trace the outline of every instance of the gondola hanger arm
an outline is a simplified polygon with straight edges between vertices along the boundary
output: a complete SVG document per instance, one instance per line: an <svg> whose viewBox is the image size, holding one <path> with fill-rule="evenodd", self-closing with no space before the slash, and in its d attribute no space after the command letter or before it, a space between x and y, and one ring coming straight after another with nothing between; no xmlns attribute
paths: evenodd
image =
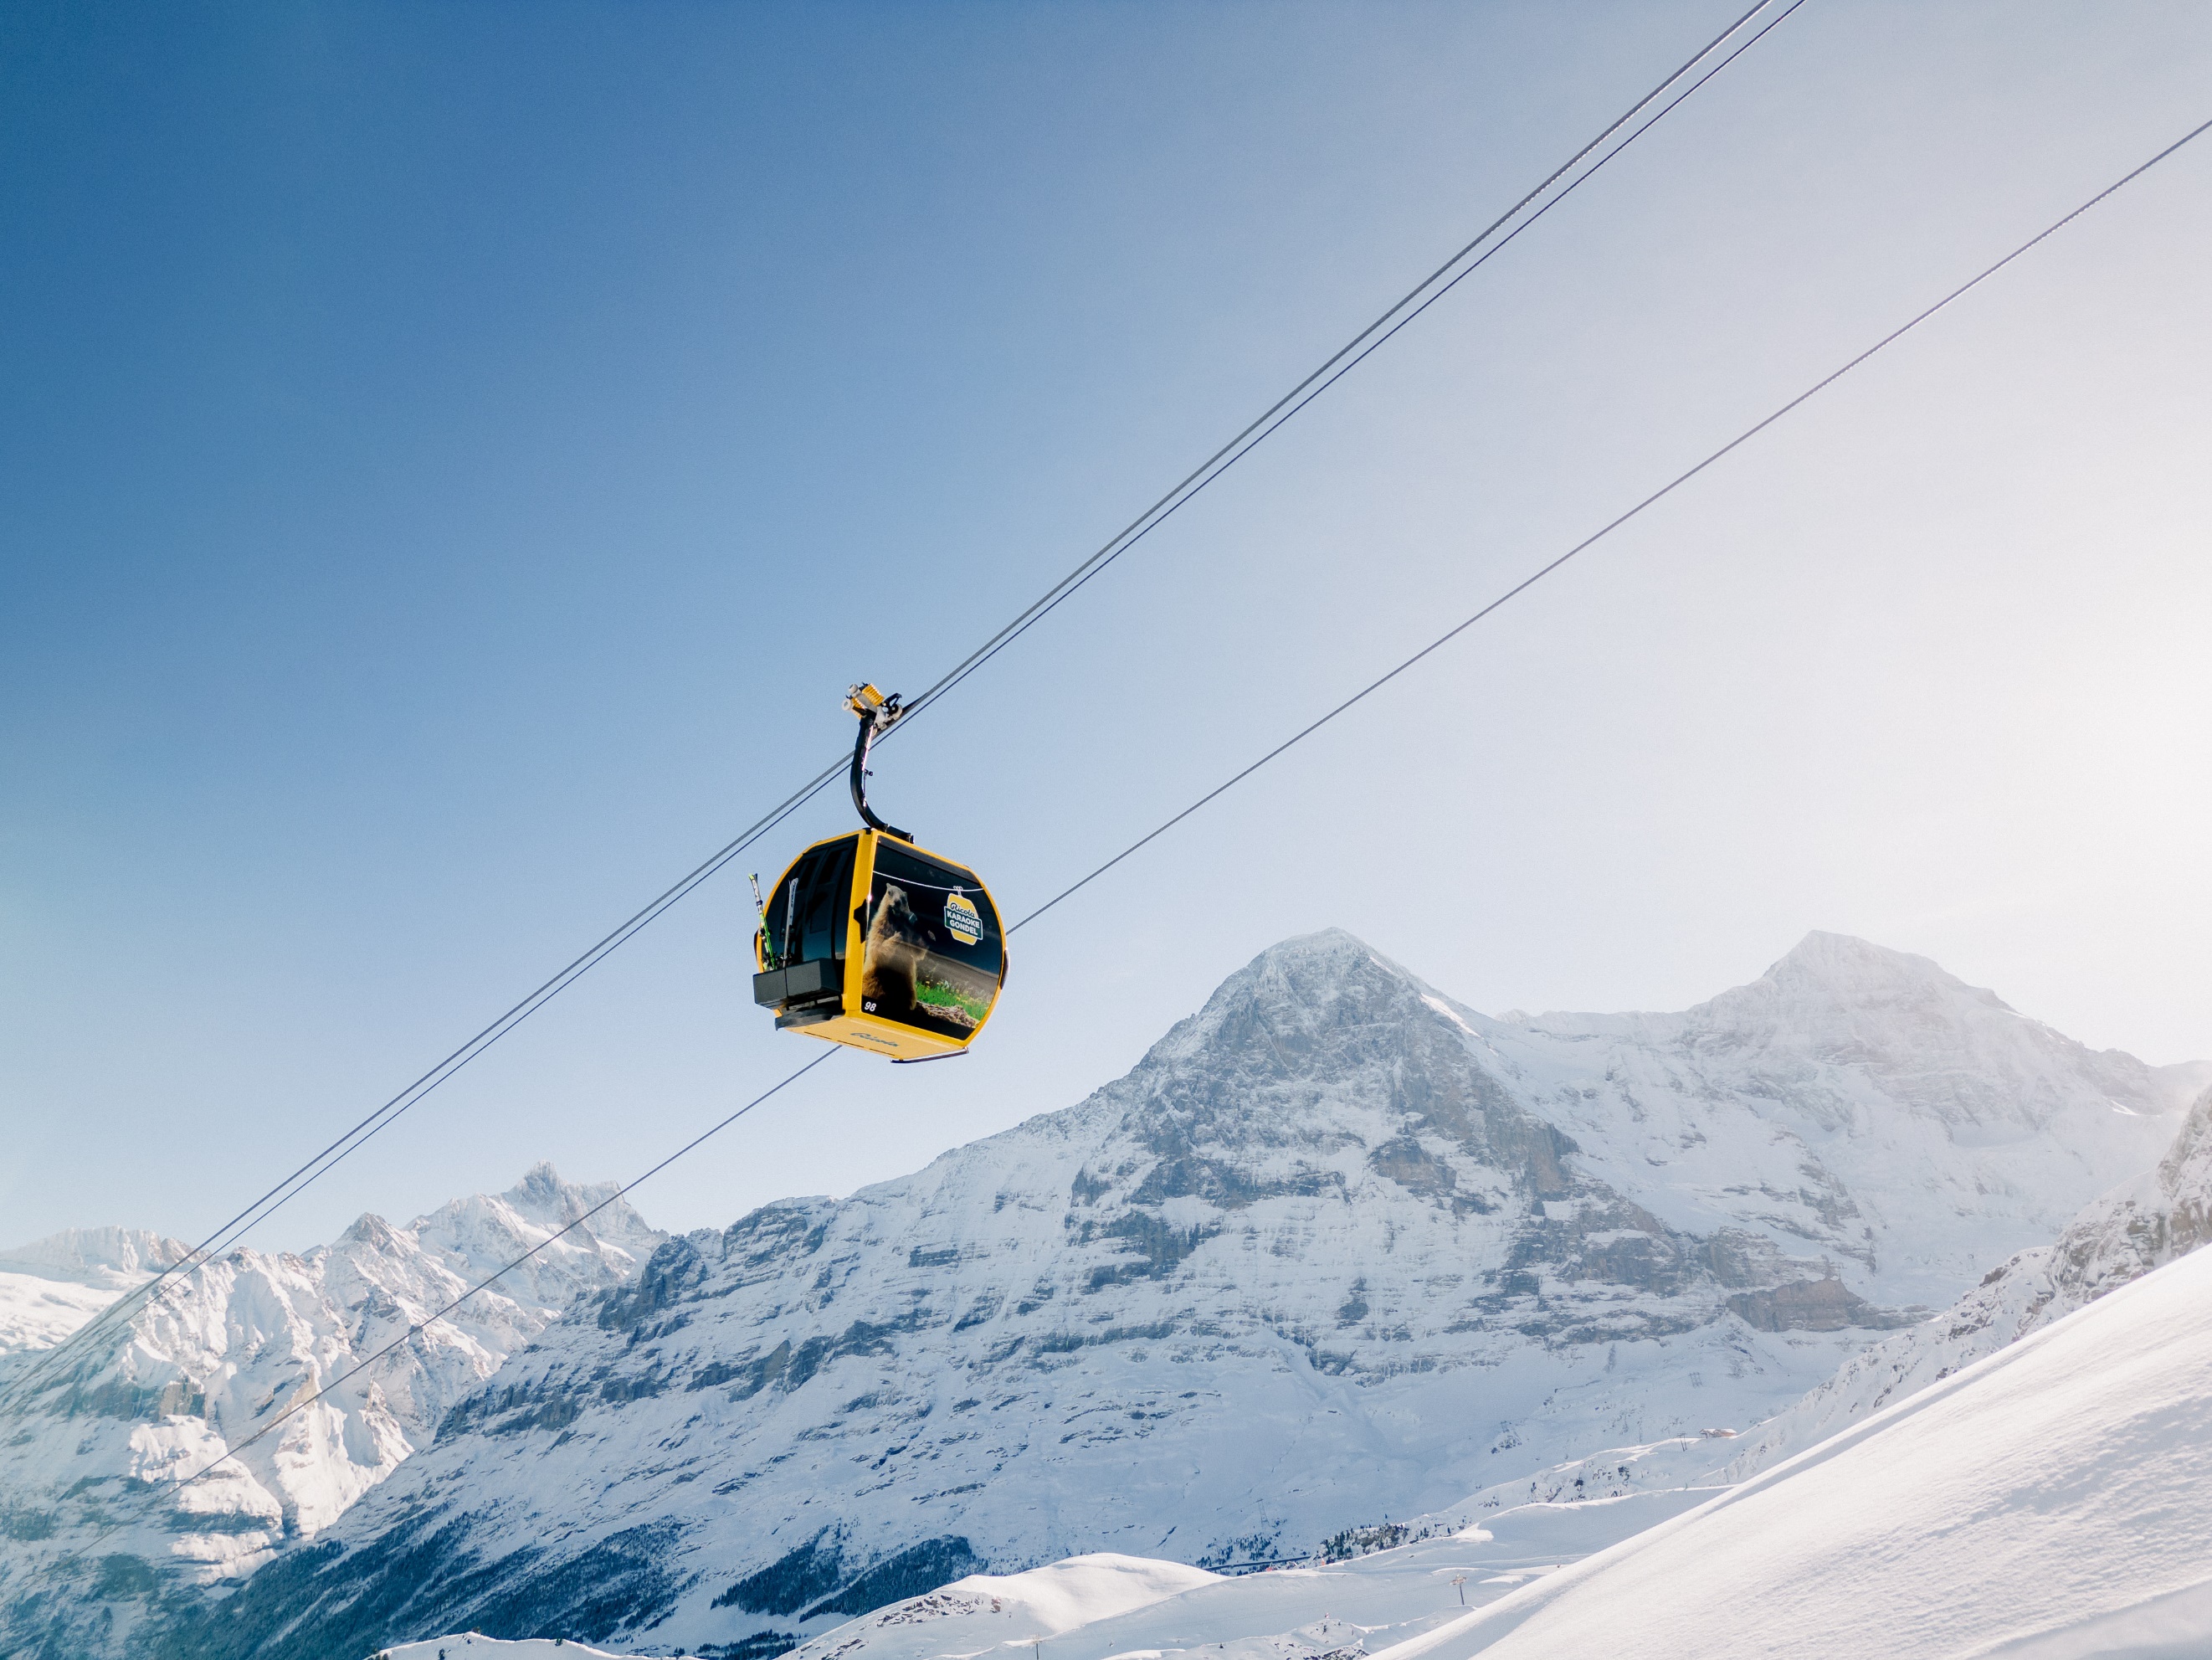
<svg viewBox="0 0 2212 1660"><path fill-rule="evenodd" d="M912 843L912 835L882 820L871 808L866 799L867 763L873 742L905 714L899 693L884 694L871 683L848 686L848 708L859 718L860 725L850 773L850 787L854 806L864 822L883 834Z"/></svg>

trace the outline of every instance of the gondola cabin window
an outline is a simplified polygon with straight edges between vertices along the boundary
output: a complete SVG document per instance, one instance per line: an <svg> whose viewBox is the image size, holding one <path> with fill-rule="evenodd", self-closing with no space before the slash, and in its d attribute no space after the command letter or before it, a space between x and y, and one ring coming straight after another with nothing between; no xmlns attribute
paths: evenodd
<svg viewBox="0 0 2212 1660"><path fill-rule="evenodd" d="M878 836L865 916L859 1012L964 1043L984 1023L999 993L1005 963L1004 943L998 913L971 873L940 862L885 837Z"/></svg>
<svg viewBox="0 0 2212 1660"><path fill-rule="evenodd" d="M852 884L857 837L849 836L815 848L796 864L771 895L765 908L766 959L769 966L785 966L801 962L843 959L847 948L846 910Z"/></svg>

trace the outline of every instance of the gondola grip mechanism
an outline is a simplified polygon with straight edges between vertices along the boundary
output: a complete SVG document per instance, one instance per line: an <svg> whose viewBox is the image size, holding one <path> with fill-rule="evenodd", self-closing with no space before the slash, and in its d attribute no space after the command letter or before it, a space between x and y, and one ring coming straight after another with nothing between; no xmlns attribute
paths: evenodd
<svg viewBox="0 0 2212 1660"><path fill-rule="evenodd" d="M885 695L871 683L848 686L848 707L860 721L850 774L850 788L854 806L864 822L881 833L913 844L912 834L885 823L872 810L866 800L866 780L868 775L867 763L873 741L904 714L899 693Z"/></svg>

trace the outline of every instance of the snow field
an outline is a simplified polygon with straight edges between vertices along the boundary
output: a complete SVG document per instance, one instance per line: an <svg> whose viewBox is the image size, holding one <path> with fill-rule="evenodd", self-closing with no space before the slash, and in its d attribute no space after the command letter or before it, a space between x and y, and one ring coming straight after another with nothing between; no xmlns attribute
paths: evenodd
<svg viewBox="0 0 2212 1660"><path fill-rule="evenodd" d="M1108 1554L1079 1557L1014 1576L975 1576L839 1626L805 1644L789 1660L1308 1660L1386 1645L1455 1618L1462 1608L1496 1600L1523 1584L1703 1502L1711 1490L1676 1490L1576 1504L1527 1505L1492 1513L1480 1527L1332 1566L1290 1568L1230 1578L1168 1562Z"/></svg>
<svg viewBox="0 0 2212 1660"><path fill-rule="evenodd" d="M371 1660L628 1660L625 1657L562 1639L499 1639L472 1633L434 1638L380 1650Z"/></svg>

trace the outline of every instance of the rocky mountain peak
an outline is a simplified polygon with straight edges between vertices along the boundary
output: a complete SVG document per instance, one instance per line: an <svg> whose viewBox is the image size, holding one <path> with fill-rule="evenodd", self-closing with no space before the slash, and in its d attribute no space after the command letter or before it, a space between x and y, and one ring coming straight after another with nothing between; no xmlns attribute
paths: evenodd
<svg viewBox="0 0 2212 1660"><path fill-rule="evenodd" d="M518 1211L537 1220L564 1225L589 1207L591 1200L583 1189L562 1178L552 1162L542 1159L531 1166L519 1182L498 1196Z"/></svg>
<svg viewBox="0 0 2212 1660"><path fill-rule="evenodd" d="M611 1200L504 1285L511 1294L536 1297L530 1288L546 1268L552 1268L557 1281L544 1301L556 1306L574 1290L563 1267L611 1250L623 1259L641 1262L665 1237L617 1195L617 1183L579 1184L564 1180L549 1161L539 1161L512 1187L499 1194L477 1194L453 1200L408 1225L404 1232L413 1246L430 1251L472 1277L515 1256L518 1249L567 1228Z"/></svg>
<svg viewBox="0 0 2212 1660"><path fill-rule="evenodd" d="M1780 983L1822 987L1840 1001L1929 988L1965 996L1994 1007L2007 1006L1990 991L1969 986L1926 957L1881 946L1851 935L1814 929L1767 970L1765 977Z"/></svg>
<svg viewBox="0 0 2212 1660"><path fill-rule="evenodd" d="M1186 1062L1202 1051L1243 1050L1262 1032L1281 1041L1304 1038L1335 1026L1410 1014L1418 1007L1421 989L1418 982L1346 930L1333 928L1290 939L1269 947L1223 982L1196 1014L1177 1024L1152 1050L1139 1070Z"/></svg>
<svg viewBox="0 0 2212 1660"><path fill-rule="evenodd" d="M2155 1145L2164 1145L2185 1098L2184 1068L2154 1068L2118 1051L2096 1052L2008 1006L1992 992L1968 985L1926 958L1836 933L1814 933L1760 977L1674 1017L1684 1044L1700 1053L1747 1055L1778 1081L1815 1066L1843 1067L1962 1146L1993 1149L2046 1134L2063 1118L2110 1113L2160 1120L2142 1128ZM1862 1104L1847 1090L1820 1109L1823 1129L1864 1128ZM2099 1133L2083 1123L2058 1137L2068 1146L2094 1142ZM2121 1173L2106 1167L2106 1183Z"/></svg>
<svg viewBox="0 0 2212 1660"><path fill-rule="evenodd" d="M1717 1031L1795 1031L1851 1044L1870 1031L1905 1025L1923 1031L1952 1027L1986 1016L2020 1018L1993 992L1967 985L1929 959L1839 933L1814 931L1754 982L1729 990L1688 1012L1690 1018Z"/></svg>
<svg viewBox="0 0 2212 1660"><path fill-rule="evenodd" d="M543 1159L531 1167L516 1184L497 1197L527 1222L553 1231L575 1222L601 1205L585 1226L596 1239L649 1253L663 1237L624 1199L614 1196L620 1189L618 1183L575 1183L562 1178L550 1162Z"/></svg>
<svg viewBox="0 0 2212 1660"><path fill-rule="evenodd" d="M1413 977L1346 929L1330 927L1306 934L1289 937L1266 948L1215 992L1217 998L1245 982L1259 980L1304 996L1322 995L1376 977L1411 987Z"/></svg>
<svg viewBox="0 0 2212 1660"><path fill-rule="evenodd" d="M382 1216L364 1211L345 1231L336 1243L337 1248L356 1247L379 1253L386 1253L404 1249L406 1243L398 1231Z"/></svg>

